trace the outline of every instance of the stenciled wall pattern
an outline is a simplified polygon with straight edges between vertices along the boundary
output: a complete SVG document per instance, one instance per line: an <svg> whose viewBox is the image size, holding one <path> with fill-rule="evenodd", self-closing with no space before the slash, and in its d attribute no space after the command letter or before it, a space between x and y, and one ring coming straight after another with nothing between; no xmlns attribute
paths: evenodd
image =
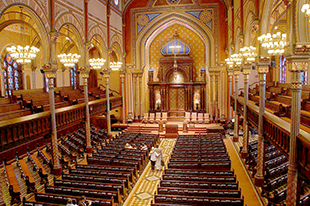
<svg viewBox="0 0 310 206"><path fill-rule="evenodd" d="M199 81L200 70L204 65L204 60L205 54L204 45L202 41L194 32L187 28L181 25L172 25L163 31L155 38L150 47L150 68L152 68L154 72L154 81L158 81L159 60L159 59L164 57L161 53L161 48L168 42L173 39L173 36L176 29L180 39L190 46L191 50L190 57L194 58L194 72L193 77L194 81Z"/></svg>

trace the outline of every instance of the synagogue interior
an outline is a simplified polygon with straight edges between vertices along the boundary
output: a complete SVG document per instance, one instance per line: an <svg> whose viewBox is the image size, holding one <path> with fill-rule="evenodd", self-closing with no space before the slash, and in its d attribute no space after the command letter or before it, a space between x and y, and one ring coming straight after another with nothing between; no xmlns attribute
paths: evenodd
<svg viewBox="0 0 310 206"><path fill-rule="evenodd" d="M308 75L310 55L310 2L305 0L0 0L0 206L207 206L310 206L310 79Z"/></svg>

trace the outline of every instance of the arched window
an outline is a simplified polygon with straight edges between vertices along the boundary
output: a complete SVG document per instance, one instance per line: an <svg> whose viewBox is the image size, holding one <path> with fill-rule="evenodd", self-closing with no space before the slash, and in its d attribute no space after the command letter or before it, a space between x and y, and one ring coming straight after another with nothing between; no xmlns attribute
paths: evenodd
<svg viewBox="0 0 310 206"><path fill-rule="evenodd" d="M23 89L22 77L22 73L20 65L17 64L16 61L14 61L10 53L7 53L3 62L4 74L4 80L5 96L8 96L12 95L12 91L15 90Z"/></svg>
<svg viewBox="0 0 310 206"><path fill-rule="evenodd" d="M74 66L74 67L70 69L70 86L74 88L72 89L77 89L78 85L79 87L79 81L78 83L79 78L77 68L77 66Z"/></svg>
<svg viewBox="0 0 310 206"><path fill-rule="evenodd" d="M115 7L119 9L120 0L113 0L112 2Z"/></svg>
<svg viewBox="0 0 310 206"><path fill-rule="evenodd" d="M279 64L280 68L279 79L280 83L286 83L286 76L287 72L285 71L287 71L286 64L286 59L285 57L281 55L280 58Z"/></svg>
<svg viewBox="0 0 310 206"><path fill-rule="evenodd" d="M306 71L302 73L302 84L307 84L308 80L307 73L307 71Z"/></svg>

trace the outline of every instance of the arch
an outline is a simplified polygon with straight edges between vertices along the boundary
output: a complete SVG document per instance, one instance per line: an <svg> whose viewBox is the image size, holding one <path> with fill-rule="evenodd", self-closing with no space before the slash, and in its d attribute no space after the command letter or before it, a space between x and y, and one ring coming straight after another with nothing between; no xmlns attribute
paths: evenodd
<svg viewBox="0 0 310 206"><path fill-rule="evenodd" d="M251 39L251 38L254 32L256 37L257 33L258 32L254 31L253 24L253 20L254 16L253 12L249 12L246 19L246 25L245 29L246 27L244 34L245 32L244 37L244 46L248 46L253 45L254 47L256 40L256 38L252 39ZM253 40L253 42L251 41L252 40Z"/></svg>
<svg viewBox="0 0 310 206"><path fill-rule="evenodd" d="M114 34L111 39L111 45L114 45L112 44L117 43L122 51L122 42L118 35L116 34Z"/></svg>
<svg viewBox="0 0 310 206"><path fill-rule="evenodd" d="M116 54L117 58L117 60L122 62L122 50L120 45L119 42L114 41L112 44L112 47L111 47L115 54Z"/></svg>
<svg viewBox="0 0 310 206"><path fill-rule="evenodd" d="M84 29L80 22L79 21L76 16L71 13L67 12L66 12L61 15L55 20L55 27L57 31L61 31L60 30L64 25L69 24L73 25L77 30L78 31L80 31L79 35L80 37L80 33L84 34ZM85 37L81 38L83 40L84 38Z"/></svg>
<svg viewBox="0 0 310 206"><path fill-rule="evenodd" d="M107 40L106 35L102 29L98 26L95 26L91 28L89 32L89 37L91 42L95 37L98 41L99 39L100 46L100 50L101 54L105 57L107 54L107 48L106 44Z"/></svg>
<svg viewBox="0 0 310 206"><path fill-rule="evenodd" d="M261 16L260 25L260 34L258 35L261 35L269 32L270 28L270 19L273 5L274 1L272 0L265 0L263 3L262 11L263 11Z"/></svg>
<svg viewBox="0 0 310 206"><path fill-rule="evenodd" d="M0 23L0 31L1 31L6 27L12 24L19 23L21 23L20 14L19 12L16 12L16 7L23 5L23 14L25 14L23 17L23 23L27 24L30 28L34 30L39 37L41 41L42 50L43 53L41 57L42 57L42 64L45 64L49 62L49 53L50 53L48 33L49 31L49 24L47 23L41 10L38 10L38 8L33 9L27 5L20 3L21 4L17 3L18 4L12 4L7 7L1 12ZM38 15L35 11L41 11ZM31 5L34 3L31 1L33 3L29 4ZM40 17L39 14L41 15Z"/></svg>
<svg viewBox="0 0 310 206"><path fill-rule="evenodd" d="M297 17L296 21L298 22L296 29L296 32L297 42L309 42L310 40L309 28L310 24L307 18L301 11L302 6L306 3L308 3L308 1L306 0L300 0L297 2L296 9L296 15L297 13L296 19Z"/></svg>
<svg viewBox="0 0 310 206"><path fill-rule="evenodd" d="M103 38L99 34L95 34L91 37L90 41L98 50L100 54L100 55L102 58L106 58L107 54L107 50L105 42Z"/></svg>
<svg viewBox="0 0 310 206"><path fill-rule="evenodd" d="M74 43L74 45L69 42L65 45L67 47L63 50L66 54L73 46L76 46L79 54L81 55L80 62L79 66L80 65L84 65L84 62L83 62L85 54L84 51L84 44L83 42L80 34L78 28L74 27L76 26L69 23L64 23L59 30L60 35L62 35L66 37L69 37ZM69 32L69 34L73 33L71 34L73 35L68 35L68 32ZM67 29L64 28L68 27L67 28Z"/></svg>
<svg viewBox="0 0 310 206"><path fill-rule="evenodd" d="M140 34L136 41L138 43L134 47L135 51L133 52L136 56L135 61L136 68L143 68L148 69L148 67L145 67L146 63L146 58L149 54L149 48L151 43L161 31L174 24L178 24L186 27L195 33L204 43L206 53L205 56L205 63L210 66L215 66L215 45L210 42L215 42L215 38L209 29L205 29L205 28L202 24L187 16L175 13L171 13L166 15L162 15L157 21L150 25L145 28Z"/></svg>

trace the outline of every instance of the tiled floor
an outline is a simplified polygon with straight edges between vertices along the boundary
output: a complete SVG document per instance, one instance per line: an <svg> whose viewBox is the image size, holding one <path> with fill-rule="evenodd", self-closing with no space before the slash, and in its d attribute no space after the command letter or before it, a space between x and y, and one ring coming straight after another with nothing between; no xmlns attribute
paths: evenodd
<svg viewBox="0 0 310 206"><path fill-rule="evenodd" d="M126 206L146 206L150 205L153 199L154 194L160 181L160 179L162 175L162 171L156 171L152 172L150 167L150 163L148 163L148 164L142 175L129 195L127 199L123 205ZM166 165L169 159L174 147L175 143L176 143L176 139L162 139L161 143L160 144L160 148L162 148L164 161Z"/></svg>

